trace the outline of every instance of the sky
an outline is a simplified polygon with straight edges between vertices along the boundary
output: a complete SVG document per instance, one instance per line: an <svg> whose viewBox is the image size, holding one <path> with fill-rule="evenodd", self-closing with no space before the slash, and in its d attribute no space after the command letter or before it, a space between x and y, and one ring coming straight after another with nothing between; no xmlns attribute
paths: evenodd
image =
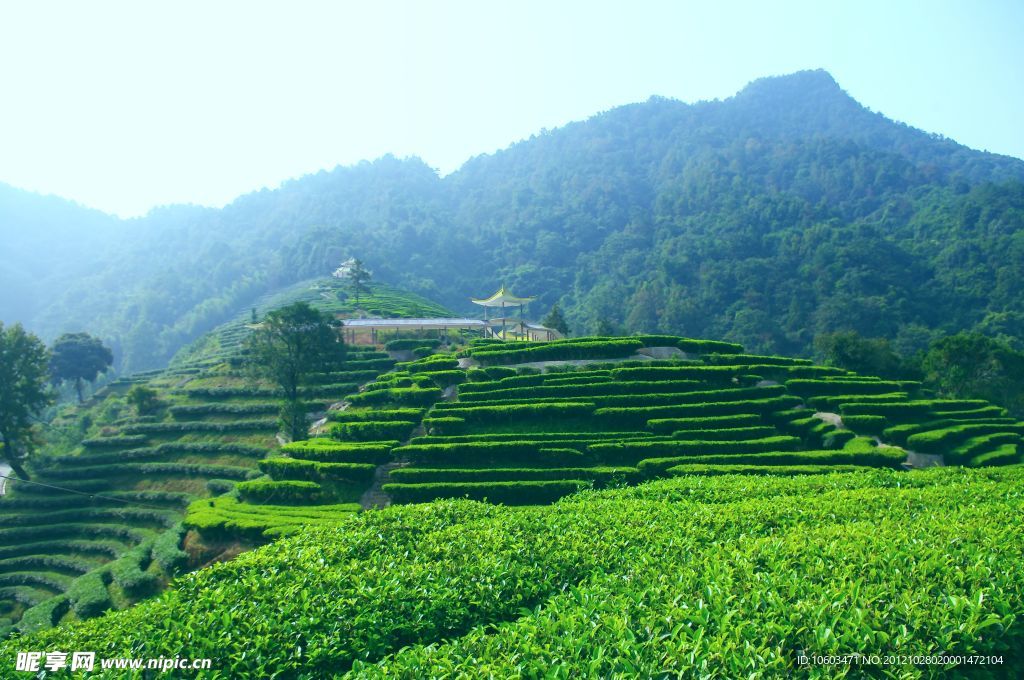
<svg viewBox="0 0 1024 680"><path fill-rule="evenodd" d="M0 0L0 182L65 198L124 217L142 215L155 206L179 202L221 207L239 195L295 177L388 154L419 157L445 175L470 157L502 149L537 132L658 94L688 102L730 97L754 78L816 68L826 68L846 91L872 111L977 148L1024 159L1024 3L1019 0L704 1L587 0L306 2L302 1L53 2Z"/></svg>

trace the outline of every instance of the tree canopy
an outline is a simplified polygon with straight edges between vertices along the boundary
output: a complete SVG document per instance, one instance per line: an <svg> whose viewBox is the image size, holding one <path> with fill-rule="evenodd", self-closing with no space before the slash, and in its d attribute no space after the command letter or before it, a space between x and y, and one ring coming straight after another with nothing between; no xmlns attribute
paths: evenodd
<svg viewBox="0 0 1024 680"><path fill-rule="evenodd" d="M47 387L49 352L44 343L35 336L26 332L20 324L6 327L0 321L0 440L3 456L22 479L30 477L21 464L34 449L33 430L34 424L41 410L52 402L52 396Z"/></svg>
<svg viewBox="0 0 1024 680"><path fill-rule="evenodd" d="M82 381L91 383L114 363L111 349L103 345L101 340L83 332L77 333L66 333L58 337L53 344L50 365L51 376L55 383L71 380L74 384L79 403L83 402Z"/></svg>
<svg viewBox="0 0 1024 680"><path fill-rule="evenodd" d="M305 439L307 435L306 410L301 401L301 390L311 373L332 370L342 366L345 354L345 347L330 317L302 302L297 303L269 312L262 323L248 340L249 364L254 375L270 380L280 388L282 395L281 424L284 431L294 440Z"/></svg>

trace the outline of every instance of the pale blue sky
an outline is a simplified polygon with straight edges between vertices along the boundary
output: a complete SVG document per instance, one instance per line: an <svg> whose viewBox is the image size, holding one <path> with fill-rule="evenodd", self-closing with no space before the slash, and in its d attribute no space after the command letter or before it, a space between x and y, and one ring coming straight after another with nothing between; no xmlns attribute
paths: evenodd
<svg viewBox="0 0 1024 680"><path fill-rule="evenodd" d="M1024 4L1021 0L748 2L448 1L394 2L188 2L61 2L0 0L0 181L44 193L52 193L123 216L142 214L155 205L183 202L220 206L243 193L300 175L390 154L419 156L445 174L472 156L495 151L538 131L658 94L691 102L730 96L754 78L823 67L859 102L890 117L978 148L1024 158Z"/></svg>

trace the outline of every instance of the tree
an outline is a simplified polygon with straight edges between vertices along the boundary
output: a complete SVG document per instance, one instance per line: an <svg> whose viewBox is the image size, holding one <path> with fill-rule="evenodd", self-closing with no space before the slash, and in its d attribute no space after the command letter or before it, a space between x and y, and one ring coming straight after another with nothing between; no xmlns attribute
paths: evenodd
<svg viewBox="0 0 1024 680"><path fill-rule="evenodd" d="M51 375L55 383L73 380L79 403L83 402L82 381L91 383L112 365L113 359L111 350L103 345L100 340L86 333L67 333L57 338L53 345L50 366Z"/></svg>
<svg viewBox="0 0 1024 680"><path fill-rule="evenodd" d="M26 332L19 323L5 329L0 321L0 443L4 457L19 477L26 480L30 477L21 464L35 448L32 433L34 421L42 409L53 401L52 395L47 388L49 353L44 343L35 336Z"/></svg>
<svg viewBox="0 0 1024 680"><path fill-rule="evenodd" d="M153 389L144 385L134 385L126 395L126 399L127 403L134 407L138 415L145 415L153 413L159 405L158 393Z"/></svg>
<svg viewBox="0 0 1024 680"><path fill-rule="evenodd" d="M1016 415L1024 415L1024 354L1015 351L1005 343L976 333L963 333L943 338L933 343L922 363L926 381L940 390L943 395L956 398L979 398L992 401L1011 410Z"/></svg>
<svg viewBox="0 0 1024 680"><path fill-rule="evenodd" d="M566 336L569 334L569 328L557 302L551 309L541 322L542 325L557 331Z"/></svg>
<svg viewBox="0 0 1024 680"><path fill-rule="evenodd" d="M301 388L307 383L310 373L337 369L344 360L345 347L331 323L332 319L302 301L267 313L262 325L250 337L247 343L250 351L250 368L255 375L273 381L282 391L282 406L280 414L283 429L294 441L307 438L306 410L300 398Z"/></svg>
<svg viewBox="0 0 1024 680"><path fill-rule="evenodd" d="M369 295L371 291L368 285L371 278L371 272L365 268L361 260L354 259L349 270L349 285L356 302L358 304L361 294Z"/></svg>
<svg viewBox="0 0 1024 680"><path fill-rule="evenodd" d="M919 372L902 357L893 350L889 341L884 338L864 338L854 331L844 331L816 336L814 343L818 354L827 365L835 366L854 371L864 375L877 376L893 379L920 378Z"/></svg>

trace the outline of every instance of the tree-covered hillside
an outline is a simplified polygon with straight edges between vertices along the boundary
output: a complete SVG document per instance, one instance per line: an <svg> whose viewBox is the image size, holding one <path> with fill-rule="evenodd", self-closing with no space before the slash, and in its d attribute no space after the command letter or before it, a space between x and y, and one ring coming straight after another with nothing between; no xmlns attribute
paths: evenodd
<svg viewBox="0 0 1024 680"><path fill-rule="evenodd" d="M186 207L164 208L120 226L132 236L96 239L64 254L45 248L51 228L25 233L25 217L0 222L0 237L15 234L52 276L34 279L21 262L0 261L3 285L24 294L0 297L0 319L18 320L47 337L84 328L112 343L122 369L162 365L183 345L287 284L329 272L342 258L357 255L374 271L375 279L412 289L459 311L468 309L468 296L486 294L502 282L519 292L540 296L532 315L539 317L559 300L575 333L613 330L678 333L738 341L754 351L810 354L815 335L844 330L891 339L904 354L922 349L941 331L978 330L1019 344L1024 336L1024 161L980 152L887 119L858 105L823 70L755 81L732 99L690 105L660 97L612 110L468 161L460 170L442 179L420 160L385 159L313 175L243 197L221 210Z"/></svg>

